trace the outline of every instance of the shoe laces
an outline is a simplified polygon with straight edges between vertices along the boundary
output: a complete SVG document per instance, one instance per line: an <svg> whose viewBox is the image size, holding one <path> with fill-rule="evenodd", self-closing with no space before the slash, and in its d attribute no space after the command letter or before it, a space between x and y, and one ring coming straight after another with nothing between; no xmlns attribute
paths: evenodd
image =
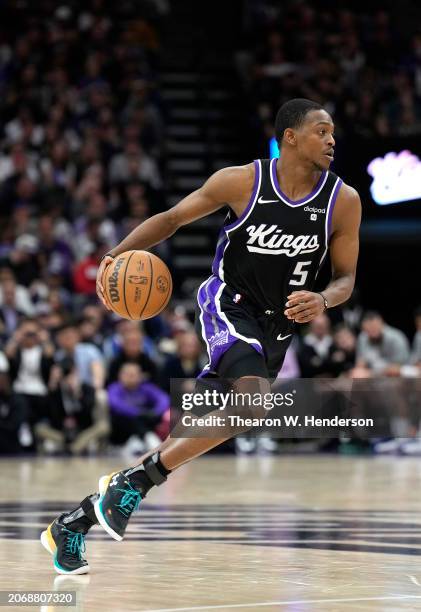
<svg viewBox="0 0 421 612"><path fill-rule="evenodd" d="M127 518L131 515L131 513L137 510L142 499L140 492L132 487L129 482L127 488L122 488L116 489L123 494L117 507L121 513Z"/></svg>
<svg viewBox="0 0 421 612"><path fill-rule="evenodd" d="M82 555L86 550L85 542L85 538L84 534L76 532L66 529L67 535L65 545L65 552L71 556L75 556L78 560L82 560Z"/></svg>

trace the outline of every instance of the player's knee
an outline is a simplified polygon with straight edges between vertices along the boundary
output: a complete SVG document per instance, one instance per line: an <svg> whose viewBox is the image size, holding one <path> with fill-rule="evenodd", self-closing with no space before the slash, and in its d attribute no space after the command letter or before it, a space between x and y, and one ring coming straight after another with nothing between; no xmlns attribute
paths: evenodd
<svg viewBox="0 0 421 612"><path fill-rule="evenodd" d="M253 418L264 418L265 412L263 399L265 395L271 392L270 382L265 378L257 376L244 376L234 380L233 387L235 393L238 397L237 406L243 406L245 410L248 410Z"/></svg>
<svg viewBox="0 0 421 612"><path fill-rule="evenodd" d="M242 376L234 381L233 385L235 389L240 392L250 392L263 393L270 392L270 382L266 379L262 377L256 376Z"/></svg>

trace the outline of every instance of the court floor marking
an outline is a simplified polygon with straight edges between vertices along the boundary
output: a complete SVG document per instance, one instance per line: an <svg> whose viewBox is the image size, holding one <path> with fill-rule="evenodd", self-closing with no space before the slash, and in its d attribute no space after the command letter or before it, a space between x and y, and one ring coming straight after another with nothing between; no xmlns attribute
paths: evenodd
<svg viewBox="0 0 421 612"><path fill-rule="evenodd" d="M410 578L411 582L417 586L421 586L421 585L418 581L418 580L415 576L411 575L406 575Z"/></svg>
<svg viewBox="0 0 421 612"><path fill-rule="evenodd" d="M189 607L175 608L170 608L150 609L146 612L191 612L205 610L213 610L224 609L264 607L267 606L282 605L320 603L346 603L372 601L399 601L415 599L421 599L421 596L413 595L395 595L397 596L374 597L349 598L331 599L318 599L296 600L290 600L263 602L236 604L231 604Z"/></svg>

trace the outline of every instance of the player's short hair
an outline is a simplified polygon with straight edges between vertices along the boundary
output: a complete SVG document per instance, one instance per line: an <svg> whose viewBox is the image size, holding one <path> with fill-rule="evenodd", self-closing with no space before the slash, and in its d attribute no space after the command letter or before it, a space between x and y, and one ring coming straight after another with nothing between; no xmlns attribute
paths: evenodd
<svg viewBox="0 0 421 612"><path fill-rule="evenodd" d="M304 121L306 116L310 111L317 110L323 110L323 107L319 103L303 98L296 98L288 101L282 105L277 114L275 122L275 137L280 147L282 142L284 131L288 128L296 129L300 127Z"/></svg>

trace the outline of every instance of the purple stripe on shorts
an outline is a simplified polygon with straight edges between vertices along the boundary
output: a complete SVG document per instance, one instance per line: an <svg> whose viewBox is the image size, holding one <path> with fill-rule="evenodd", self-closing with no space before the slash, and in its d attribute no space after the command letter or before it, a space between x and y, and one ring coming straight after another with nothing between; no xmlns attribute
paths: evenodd
<svg viewBox="0 0 421 612"><path fill-rule="evenodd" d="M331 227L333 211L340 188L343 183L344 182L340 179L337 183L334 189L331 202L328 213L328 228L327 234L328 238L330 237L331 233Z"/></svg>
<svg viewBox="0 0 421 612"><path fill-rule="evenodd" d="M226 323L220 316L217 310L216 303L216 295L221 287L222 281L216 276L205 284L199 293L198 299L201 310L204 331L209 348L209 361L210 361L198 377L200 378L210 372L215 372L218 364L223 355L239 339L231 333ZM251 346L261 354L263 354L262 347L256 343L251 343Z"/></svg>
<svg viewBox="0 0 421 612"><path fill-rule="evenodd" d="M282 190L279 183L277 175L276 168L277 159L276 158L271 161L271 171L273 180L276 188L279 193L289 204L294 205L300 205L304 203L309 199L313 197L319 189L325 177L326 171L323 171L313 191L303 198L299 200L291 200Z"/></svg>

